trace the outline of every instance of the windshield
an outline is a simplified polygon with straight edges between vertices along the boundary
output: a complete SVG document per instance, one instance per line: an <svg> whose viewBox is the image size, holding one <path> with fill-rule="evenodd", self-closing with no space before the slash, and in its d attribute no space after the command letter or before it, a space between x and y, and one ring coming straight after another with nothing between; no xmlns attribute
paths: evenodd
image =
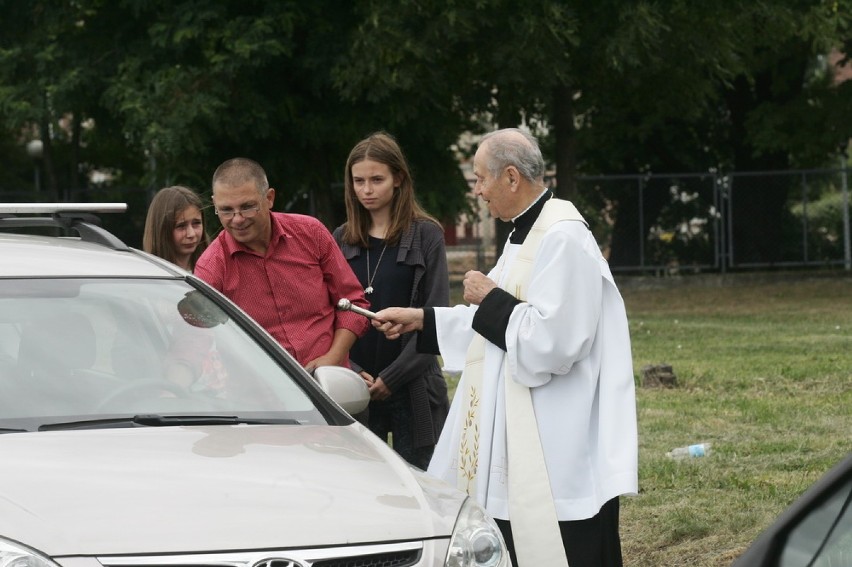
<svg viewBox="0 0 852 567"><path fill-rule="evenodd" d="M141 416L225 416L243 419L296 421L300 423L323 423L327 422L297 382L259 343L201 292L181 280L127 279L56 279L22 280L0 280L0 430L34 430L51 424Z"/></svg>

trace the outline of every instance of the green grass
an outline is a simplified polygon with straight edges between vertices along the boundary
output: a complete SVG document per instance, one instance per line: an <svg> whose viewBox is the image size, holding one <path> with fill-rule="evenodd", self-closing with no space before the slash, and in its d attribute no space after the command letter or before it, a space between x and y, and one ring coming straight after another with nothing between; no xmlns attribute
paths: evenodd
<svg viewBox="0 0 852 567"><path fill-rule="evenodd" d="M844 273L813 278L800 274L717 276L664 280L623 279L619 282L628 310L637 387L640 455L640 495L622 499L621 527L625 566L728 566L775 517L852 448L852 275ZM677 376L679 386L669 389L639 387L643 365L669 363ZM664 455L671 448L704 441L713 442L713 452L708 457L673 462Z"/></svg>

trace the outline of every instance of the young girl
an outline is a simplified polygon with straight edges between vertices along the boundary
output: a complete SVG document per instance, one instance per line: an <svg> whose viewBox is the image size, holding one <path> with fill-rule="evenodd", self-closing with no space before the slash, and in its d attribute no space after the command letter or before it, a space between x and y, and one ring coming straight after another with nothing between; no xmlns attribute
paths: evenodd
<svg viewBox="0 0 852 567"><path fill-rule="evenodd" d="M193 190L182 186L172 186L161 189L154 197L148 209L143 237L143 250L173 263L187 271L192 272L199 257L209 243L203 220L201 199ZM208 329L193 328L176 321L172 343L165 361L165 373L169 380L183 387L206 390L214 397L222 392L226 386L227 374L217 354L212 334Z"/></svg>
<svg viewBox="0 0 852 567"><path fill-rule="evenodd" d="M209 242L205 230L202 212L202 203L200 197L190 189L182 186L166 187L157 192L148 209L143 238L143 250L173 263L188 271L193 271L196 261Z"/></svg>
<svg viewBox="0 0 852 567"><path fill-rule="evenodd" d="M446 306L449 301L448 269L442 226L417 203L408 165L398 143L389 135L381 131L359 142L351 151L345 167L345 199L348 220L333 232L343 253L362 285L373 310L394 306ZM435 356L416 352L416 341L409 335L397 341L390 341L371 327L366 335L357 340L350 352L350 360L368 384L371 400L366 419L371 430L386 441L391 434L393 448L409 462L423 469L427 467L447 414L449 403L446 383Z"/></svg>

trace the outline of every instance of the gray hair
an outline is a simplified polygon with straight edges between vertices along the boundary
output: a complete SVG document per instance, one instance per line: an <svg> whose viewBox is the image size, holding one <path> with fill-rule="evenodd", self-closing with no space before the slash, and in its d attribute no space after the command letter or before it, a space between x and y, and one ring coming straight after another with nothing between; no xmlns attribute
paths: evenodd
<svg viewBox="0 0 852 567"><path fill-rule="evenodd" d="M542 179L545 172L545 165L537 139L526 131L516 128L507 128L490 132L481 138L480 148L488 141L487 160L486 167L492 176L497 176L506 167L511 165L517 168L521 176L534 183Z"/></svg>
<svg viewBox="0 0 852 567"><path fill-rule="evenodd" d="M264 196L269 188L268 180L264 169L256 162L247 158L241 158L237 157L226 161L219 166L214 173L212 181L212 185L220 184L230 187L238 187L250 181L254 183L260 195Z"/></svg>

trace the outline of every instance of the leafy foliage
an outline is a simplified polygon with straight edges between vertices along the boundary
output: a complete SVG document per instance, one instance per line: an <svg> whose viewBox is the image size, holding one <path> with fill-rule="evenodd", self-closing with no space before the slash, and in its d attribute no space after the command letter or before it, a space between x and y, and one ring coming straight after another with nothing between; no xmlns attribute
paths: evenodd
<svg viewBox="0 0 852 567"><path fill-rule="evenodd" d="M68 3L0 1L0 116L5 126L5 144L20 150L11 163L20 167L9 186L26 186L31 173L22 149L28 138L44 139L44 186L57 198L94 190L93 173L117 187L152 189L180 182L206 191L211 171L223 160L241 154L263 163L278 194L278 206L315 214L332 226L342 217L341 167L354 142L380 128L397 136L413 165L419 195L432 213L447 219L466 209L466 185L455 165L474 148L458 144L461 134L524 123L541 136L548 156L556 165L559 193L569 195L574 174L820 166L835 153L839 142L852 136L849 116L852 82L836 85L823 56L848 39L852 0L805 2L739 0L723 4L609 0L594 3L534 0L520 7L506 0L295 1L229 0L77 0ZM598 209L624 200L624 194L576 196ZM614 227L614 254L623 235Z"/></svg>

